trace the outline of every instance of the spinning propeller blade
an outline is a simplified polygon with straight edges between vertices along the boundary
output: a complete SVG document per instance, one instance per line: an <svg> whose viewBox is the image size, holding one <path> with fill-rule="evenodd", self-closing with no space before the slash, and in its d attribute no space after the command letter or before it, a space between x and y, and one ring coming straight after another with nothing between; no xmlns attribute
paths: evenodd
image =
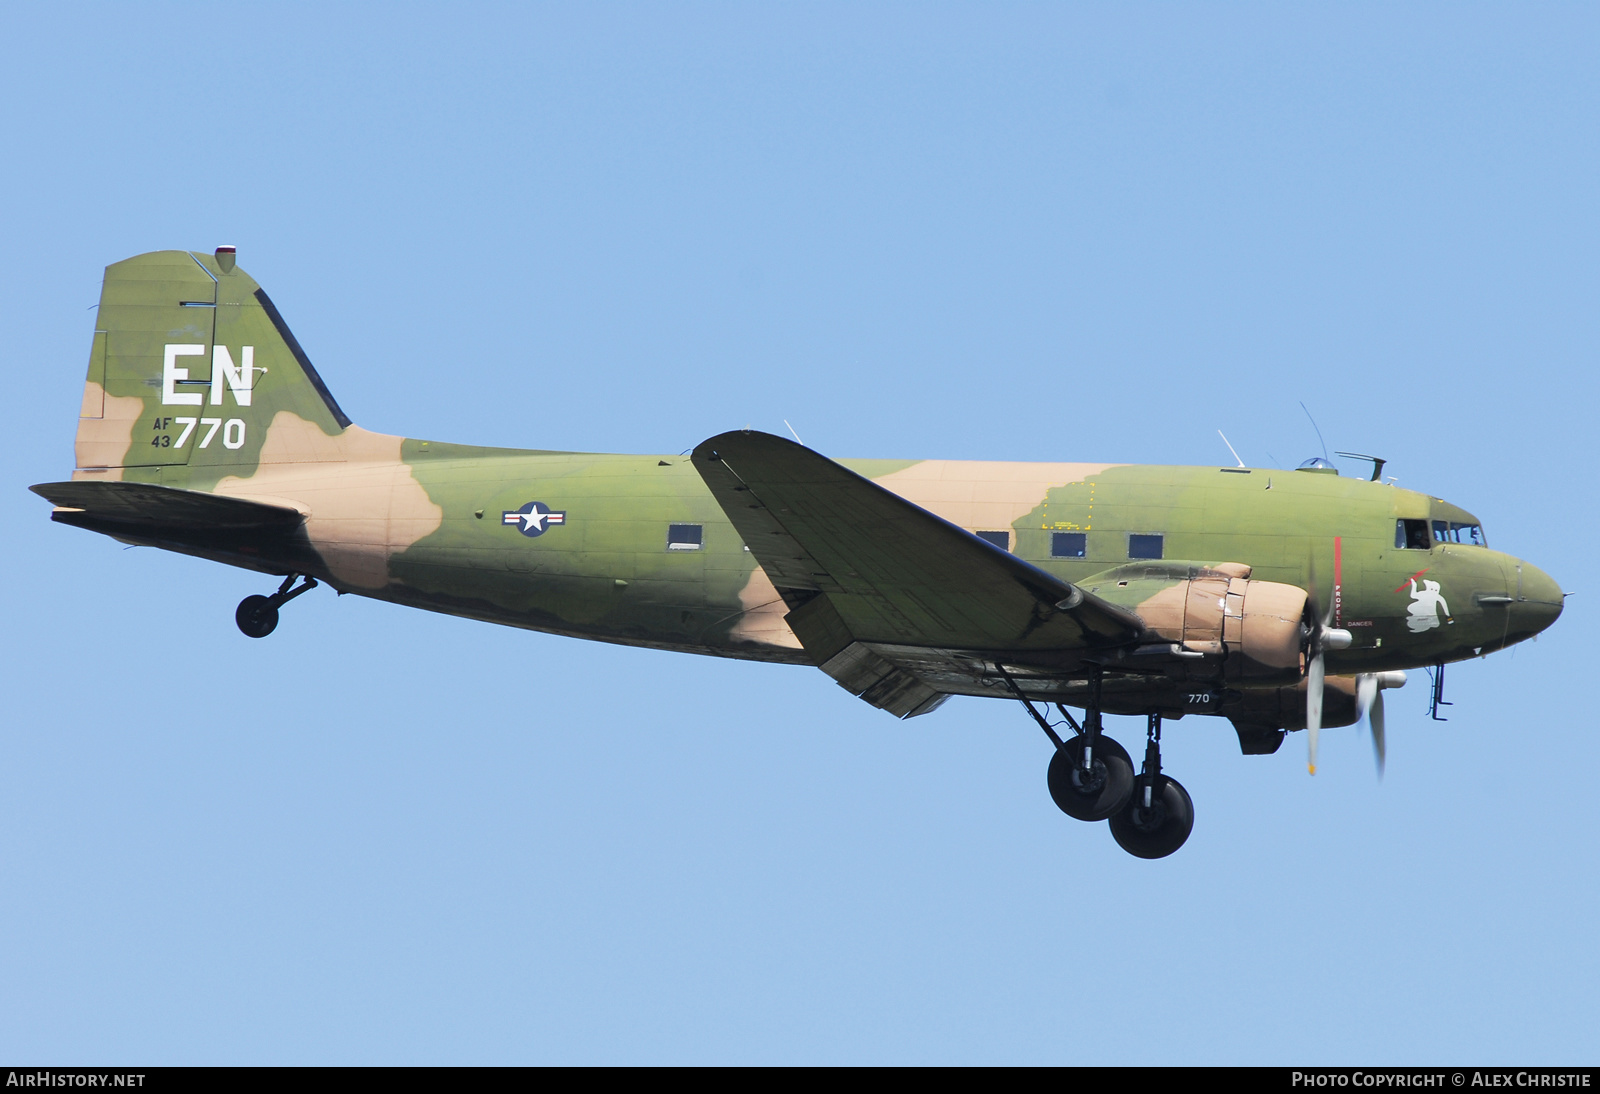
<svg viewBox="0 0 1600 1094"><path fill-rule="evenodd" d="M1326 650L1348 648L1354 639L1349 631L1333 627L1333 606L1331 601L1324 610L1320 597L1315 554L1313 550L1309 557L1307 610L1311 620L1307 630L1306 647L1307 676L1306 717L1308 736L1308 769L1310 774L1315 775L1318 743L1322 720L1326 666L1324 656Z"/></svg>
<svg viewBox="0 0 1600 1094"><path fill-rule="evenodd" d="M1369 728L1371 732L1378 775L1381 780L1384 771L1386 752L1384 705L1381 689L1375 696L1373 704L1368 713Z"/></svg>
<svg viewBox="0 0 1600 1094"><path fill-rule="evenodd" d="M1358 676L1357 683L1358 716L1367 720L1372 738L1378 775L1382 778L1386 752L1383 699L1379 678L1376 674L1366 673Z"/></svg>
<svg viewBox="0 0 1600 1094"><path fill-rule="evenodd" d="M1308 752L1308 770L1310 774L1315 775L1319 732L1321 727L1325 668L1322 653L1317 651L1308 665L1307 710Z"/></svg>

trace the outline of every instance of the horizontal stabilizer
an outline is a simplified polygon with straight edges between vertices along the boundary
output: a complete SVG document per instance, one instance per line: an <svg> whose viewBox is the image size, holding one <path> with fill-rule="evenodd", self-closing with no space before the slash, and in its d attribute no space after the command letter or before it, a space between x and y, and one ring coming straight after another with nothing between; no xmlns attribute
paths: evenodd
<svg viewBox="0 0 1600 1094"><path fill-rule="evenodd" d="M292 530L303 521L303 513L292 507L235 497L144 483L117 481L70 481L35 485L29 489L61 508L77 511L95 519L135 526L187 531Z"/></svg>

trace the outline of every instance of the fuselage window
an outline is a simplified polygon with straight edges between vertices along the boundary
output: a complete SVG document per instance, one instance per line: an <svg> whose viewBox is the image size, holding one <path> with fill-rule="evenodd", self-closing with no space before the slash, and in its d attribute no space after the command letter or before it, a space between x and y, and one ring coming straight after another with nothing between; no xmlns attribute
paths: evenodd
<svg viewBox="0 0 1600 1094"><path fill-rule="evenodd" d="M1395 545L1397 549L1406 549L1429 550L1432 545L1428 521L1399 519L1396 525Z"/></svg>
<svg viewBox="0 0 1600 1094"><path fill-rule="evenodd" d="M1003 550L1010 551L1010 532L1003 530L998 531L978 531L973 533L979 538Z"/></svg>
<svg viewBox="0 0 1600 1094"><path fill-rule="evenodd" d="M1480 546L1488 546L1480 525L1436 520L1432 524L1434 540L1439 543L1450 543Z"/></svg>
<svg viewBox="0 0 1600 1094"><path fill-rule="evenodd" d="M1133 559L1153 559L1160 560L1163 556L1164 534L1130 534L1128 541L1128 558Z"/></svg>
<svg viewBox="0 0 1600 1094"><path fill-rule="evenodd" d="M1055 558L1084 558L1086 554L1086 533L1080 532L1053 532L1051 539L1051 556Z"/></svg>
<svg viewBox="0 0 1600 1094"><path fill-rule="evenodd" d="M703 544L703 526L699 524L669 524L667 547L668 551L699 550Z"/></svg>

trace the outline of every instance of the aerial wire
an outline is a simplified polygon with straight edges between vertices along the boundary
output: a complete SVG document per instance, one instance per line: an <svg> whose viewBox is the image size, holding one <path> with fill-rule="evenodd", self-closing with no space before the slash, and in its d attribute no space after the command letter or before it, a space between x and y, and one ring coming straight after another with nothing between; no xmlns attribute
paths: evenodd
<svg viewBox="0 0 1600 1094"><path fill-rule="evenodd" d="M1325 442L1315 421L1305 403L1302 400L1299 404L1313 426L1322 447L1323 459L1331 464L1331 460L1328 459L1328 453Z"/></svg>

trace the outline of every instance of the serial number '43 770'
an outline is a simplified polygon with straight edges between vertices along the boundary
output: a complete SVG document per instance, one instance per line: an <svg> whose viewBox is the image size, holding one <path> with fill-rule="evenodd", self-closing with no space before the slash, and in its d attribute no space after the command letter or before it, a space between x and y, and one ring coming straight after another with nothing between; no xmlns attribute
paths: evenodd
<svg viewBox="0 0 1600 1094"><path fill-rule="evenodd" d="M151 446L163 448L183 448L199 425L204 431L196 446L202 450L211 444L220 428L222 432L222 443L225 448L235 450L242 448L245 442L246 424L243 419L229 419L225 422L219 418L201 418L179 416L155 419L154 428L158 431L151 441ZM175 439L168 431L174 423L182 429Z"/></svg>

